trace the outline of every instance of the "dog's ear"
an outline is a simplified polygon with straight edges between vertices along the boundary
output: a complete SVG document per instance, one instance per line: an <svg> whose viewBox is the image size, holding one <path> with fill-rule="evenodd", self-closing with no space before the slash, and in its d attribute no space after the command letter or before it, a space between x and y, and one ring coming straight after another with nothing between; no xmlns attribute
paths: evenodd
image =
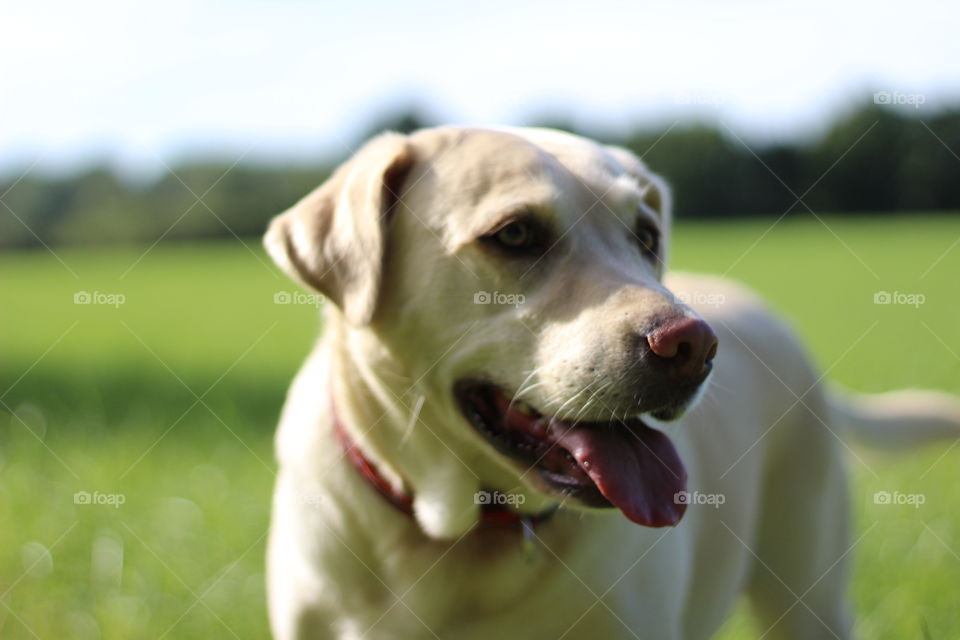
<svg viewBox="0 0 960 640"><path fill-rule="evenodd" d="M374 315L380 288L386 242L386 230L390 217L397 205L404 180L414 162L413 152L406 136L387 132L368 142L324 183L288 210L273 219L264 238L264 245L275 262L296 281L324 295L341 309L348 321L356 325L368 324Z"/></svg>
<svg viewBox="0 0 960 640"><path fill-rule="evenodd" d="M672 220L672 196L671 191L667 183L662 177L648 169L645 163L629 150L614 146L604 147L622 168L636 180L643 192L643 202L658 215L661 221L661 232L664 240L668 239ZM662 243L664 247L661 262L665 265L667 260L666 252L668 245L667 241Z"/></svg>
<svg viewBox="0 0 960 640"><path fill-rule="evenodd" d="M672 193L667 183L661 176L646 169L645 165L641 165L645 169L644 178L647 183L642 185L645 190L643 201L653 210L659 214L664 227L668 227L672 222Z"/></svg>
<svg viewBox="0 0 960 640"><path fill-rule="evenodd" d="M664 179L650 170L643 161L630 151L622 147L609 146L605 148L623 169L636 179L644 193L644 203L660 216L664 228L670 225L672 214L672 200L669 187Z"/></svg>

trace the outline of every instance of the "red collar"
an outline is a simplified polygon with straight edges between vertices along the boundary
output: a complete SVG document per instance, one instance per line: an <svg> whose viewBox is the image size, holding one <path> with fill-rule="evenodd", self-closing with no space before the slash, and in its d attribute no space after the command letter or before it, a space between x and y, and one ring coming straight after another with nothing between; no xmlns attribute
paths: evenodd
<svg viewBox="0 0 960 640"><path fill-rule="evenodd" d="M412 496L395 488L385 479L348 434L340 421L332 402L330 403L334 429L347 457L355 468L382 497L400 512L412 517L414 513ZM527 536L532 535L532 529L550 519L557 510L556 506L535 514L521 514L505 504L485 503L481 505L481 518L475 530L515 530ZM485 495L495 495L499 492L489 491Z"/></svg>

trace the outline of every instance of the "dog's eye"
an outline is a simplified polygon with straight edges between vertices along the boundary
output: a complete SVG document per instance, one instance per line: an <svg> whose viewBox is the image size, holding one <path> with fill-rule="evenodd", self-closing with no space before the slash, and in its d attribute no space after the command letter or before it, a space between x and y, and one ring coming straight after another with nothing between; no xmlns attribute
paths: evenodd
<svg viewBox="0 0 960 640"><path fill-rule="evenodd" d="M499 230L495 235L496 240L503 246L515 249L524 248L530 245L533 239L533 233L528 223L524 221L514 221L509 223Z"/></svg>
<svg viewBox="0 0 960 640"><path fill-rule="evenodd" d="M646 257L655 258L659 255L659 248L660 240L658 231L652 227L645 225L640 225L634 232L635 239L641 251Z"/></svg>
<svg viewBox="0 0 960 640"><path fill-rule="evenodd" d="M481 238L510 254L529 255L541 253L545 247L545 231L539 227L535 221L528 218L516 218L507 222Z"/></svg>

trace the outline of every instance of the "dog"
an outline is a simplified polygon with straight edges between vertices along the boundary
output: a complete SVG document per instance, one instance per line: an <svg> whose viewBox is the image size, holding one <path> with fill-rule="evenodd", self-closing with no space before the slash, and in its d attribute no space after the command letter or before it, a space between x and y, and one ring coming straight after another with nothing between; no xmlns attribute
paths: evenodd
<svg viewBox="0 0 960 640"><path fill-rule="evenodd" d="M921 390L859 397L828 388L789 328L746 288L722 278L667 272L671 194L666 184L630 152L550 129L443 127L373 138L311 194L272 221L263 242L285 273L326 299L322 337L291 385L275 442L279 462L267 555L270 626L276 639L517 638L638 638L662 640L709 638L722 624L739 596L746 592L769 639L849 638L853 624L846 590L851 542L844 439L850 434L893 446L960 435L960 402L944 393Z"/></svg>

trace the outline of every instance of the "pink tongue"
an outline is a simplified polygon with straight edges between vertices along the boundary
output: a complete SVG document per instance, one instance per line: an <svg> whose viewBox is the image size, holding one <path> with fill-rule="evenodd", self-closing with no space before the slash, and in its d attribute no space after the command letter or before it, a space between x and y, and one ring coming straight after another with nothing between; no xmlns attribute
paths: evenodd
<svg viewBox="0 0 960 640"><path fill-rule="evenodd" d="M581 467L590 477L603 495L632 521L645 526L658 527L675 525L680 521L686 509L685 501L677 499L677 494L686 490L686 472L674 446L666 435L659 431L643 426L628 430L624 425L617 428L555 425L559 434L557 442L572 455Z"/></svg>

